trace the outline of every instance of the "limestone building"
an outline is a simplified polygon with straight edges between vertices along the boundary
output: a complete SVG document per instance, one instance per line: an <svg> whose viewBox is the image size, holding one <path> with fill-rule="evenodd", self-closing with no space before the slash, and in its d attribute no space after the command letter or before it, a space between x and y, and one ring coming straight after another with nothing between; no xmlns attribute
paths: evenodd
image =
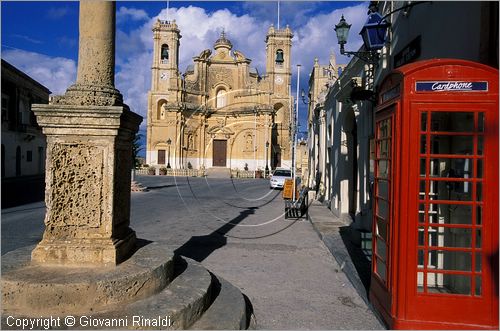
<svg viewBox="0 0 500 331"><path fill-rule="evenodd" d="M291 96L291 50L293 34L288 26L283 29L269 28L265 39L266 63L266 75L261 76L256 69L250 66L251 62L242 52L234 49L224 30L214 44L213 51L209 49L202 50L198 56L193 57L193 62L182 74L179 69L180 30L175 22L157 20L153 28L154 50L152 69L152 85L148 95L147 134L147 163L156 167L169 166L173 168L192 168L196 169L217 167L235 169L264 170L267 163L270 169L280 166L291 167L290 105L294 103Z"/></svg>
<svg viewBox="0 0 500 331"><path fill-rule="evenodd" d="M1 156L2 200L2 208L6 208L35 201L43 200L44 194L46 138L37 122L31 107L32 103L48 103L50 92L47 88L6 61L1 59L1 107L2 111L1 120L2 133Z"/></svg>

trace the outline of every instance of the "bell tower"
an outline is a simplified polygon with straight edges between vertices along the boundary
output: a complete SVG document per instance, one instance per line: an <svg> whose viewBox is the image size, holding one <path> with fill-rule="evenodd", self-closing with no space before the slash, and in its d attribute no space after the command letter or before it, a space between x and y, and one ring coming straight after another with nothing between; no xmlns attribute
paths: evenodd
<svg viewBox="0 0 500 331"><path fill-rule="evenodd" d="M170 149L166 142L169 139L175 143L176 134L175 129L171 124L177 120L178 112L181 107L182 95L182 82L179 70L179 48L181 35L175 20L171 21L157 20L153 27L153 48L152 77L151 88L148 95L147 133L146 154L146 160L148 164L155 165L161 165L166 164L165 158L166 150Z"/></svg>
<svg viewBox="0 0 500 331"><path fill-rule="evenodd" d="M151 92L157 92L171 90L179 90L180 86L180 75L178 67L179 63L179 48L181 35L175 20L171 21L167 21L157 20L153 27L153 36L154 42L152 72L152 81Z"/></svg>
<svg viewBox="0 0 500 331"><path fill-rule="evenodd" d="M266 38L266 71L269 82L269 86L272 93L271 97L271 101L274 112L273 115L274 123L271 129L271 152L270 159L272 168L283 166L291 167L291 147L290 143L291 139L289 128L290 118L290 108L292 99L290 95L292 74L291 69L291 48L293 35L288 25L283 29L275 29L273 25L269 29Z"/></svg>
<svg viewBox="0 0 500 331"><path fill-rule="evenodd" d="M274 92L280 95L287 96L289 95L289 87L291 83L291 50L293 34L287 24L286 29L275 29L272 24L266 37L266 71Z"/></svg>

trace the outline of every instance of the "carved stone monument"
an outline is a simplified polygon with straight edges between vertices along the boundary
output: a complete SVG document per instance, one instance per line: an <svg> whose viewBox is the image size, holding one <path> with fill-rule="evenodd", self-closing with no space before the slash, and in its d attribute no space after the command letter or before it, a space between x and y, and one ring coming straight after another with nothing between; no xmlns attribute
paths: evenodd
<svg viewBox="0 0 500 331"><path fill-rule="evenodd" d="M114 86L115 2L80 2L80 26L78 72L76 83L68 88L66 94L54 98L50 105L32 105L37 120L47 138L46 185L46 200L45 232L42 240L32 252L32 261L59 264L118 264L129 256L135 244L135 232L129 228L130 218L130 169L132 162L132 141L142 119L123 104L121 95Z"/></svg>
<svg viewBox="0 0 500 331"><path fill-rule="evenodd" d="M222 279L218 279L195 261L176 256L168 242L154 242L136 239L135 232L130 229L130 195L132 155L132 142L142 118L132 112L123 104L121 95L114 87L114 32L115 6L114 2L82 1L80 5L80 40L77 82L62 96L56 97L50 105L34 105L33 109L47 138L45 231L41 242L36 246L21 247L2 256L0 329L23 328L12 321L43 321L43 328L60 329L104 328L115 329L141 328L196 329L231 329L247 327L247 307L243 296L238 289ZM82 321L100 320L103 324L83 324ZM221 312L231 317L221 324ZM145 324L133 324L138 316Z"/></svg>

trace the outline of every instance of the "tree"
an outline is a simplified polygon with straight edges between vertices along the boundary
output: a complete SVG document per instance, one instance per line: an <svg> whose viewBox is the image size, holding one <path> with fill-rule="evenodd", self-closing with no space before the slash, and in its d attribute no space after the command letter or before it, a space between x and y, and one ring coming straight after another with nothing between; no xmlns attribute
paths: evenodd
<svg viewBox="0 0 500 331"><path fill-rule="evenodd" d="M143 148L143 146L141 144L141 140L143 137L143 135L139 132L137 132L134 138L132 148L133 167L136 169L139 167L140 163L138 155L139 153Z"/></svg>

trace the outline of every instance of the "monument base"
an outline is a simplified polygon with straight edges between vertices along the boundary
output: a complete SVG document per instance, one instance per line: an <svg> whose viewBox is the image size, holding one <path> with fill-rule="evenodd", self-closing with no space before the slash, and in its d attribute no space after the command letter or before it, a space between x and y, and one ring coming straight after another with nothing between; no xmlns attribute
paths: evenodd
<svg viewBox="0 0 500 331"><path fill-rule="evenodd" d="M150 296L159 292L167 286L173 278L174 265L173 258L174 254L168 246L156 243L152 243L140 248L126 261L119 265L94 267L45 265L30 262L30 253L33 247L25 247L8 253L2 257L2 309L4 314L18 314L29 316L76 314L82 314L108 310L117 304L130 303Z"/></svg>
<svg viewBox="0 0 500 331"><path fill-rule="evenodd" d="M131 231L128 235L120 239L106 238L108 239L72 239L68 240L56 239L43 239L35 248L31 254L33 263L42 263L64 265L93 265L115 265L124 261L132 254L136 238L135 232Z"/></svg>

